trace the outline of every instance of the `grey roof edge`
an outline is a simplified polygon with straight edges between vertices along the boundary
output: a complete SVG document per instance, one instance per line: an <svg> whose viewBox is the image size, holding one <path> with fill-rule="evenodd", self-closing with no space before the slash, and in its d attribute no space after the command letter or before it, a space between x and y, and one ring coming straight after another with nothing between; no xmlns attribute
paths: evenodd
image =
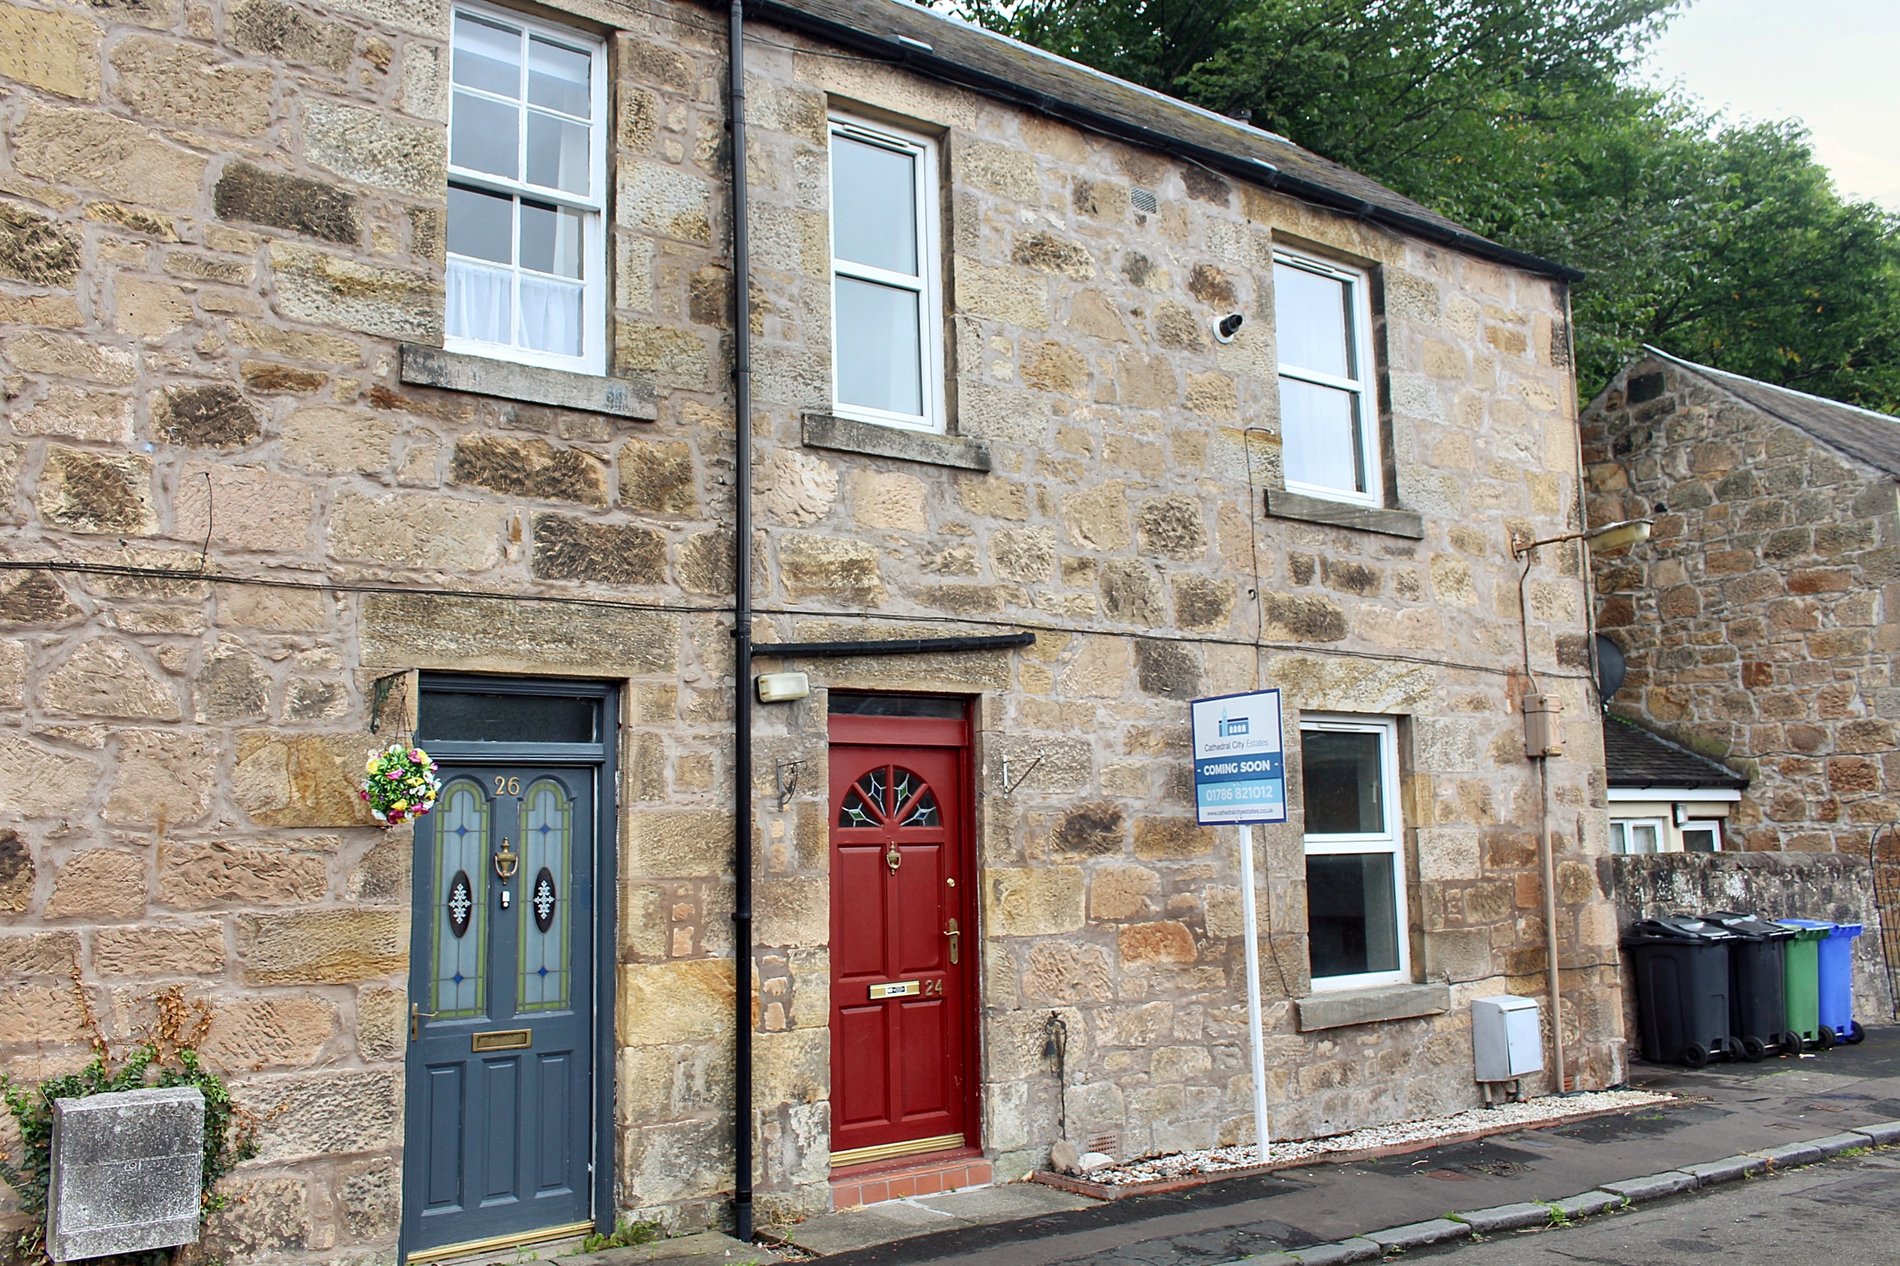
<svg viewBox="0 0 1900 1266"><path fill-rule="evenodd" d="M937 53L933 48L892 35L882 35L802 10L794 0L754 0L748 11L760 19L837 44L853 47L935 78L1167 153L1181 156L1283 194L1498 263L1566 283L1580 282L1586 275L1575 268L1497 243L1476 233L1386 207L1317 182L1278 171L1270 163L1216 149L1024 87ZM1293 146L1285 137L1249 126L972 25L914 4L915 12L975 34L1028 50L1070 73L1109 80L1137 90L1174 109L1219 120L1261 138Z"/></svg>
<svg viewBox="0 0 1900 1266"><path fill-rule="evenodd" d="M1687 371L1740 405L1766 413L1785 425L1790 426L1848 460L1879 468L1879 463L1843 447L1836 438L1821 434L1798 418L1774 409L1762 401L1744 398L1731 389L1730 383L1740 383L1773 395L1780 394L1831 410L1838 410L1861 419L1900 428L1900 417L1727 371L1679 357L1650 344L1641 344L1643 354ZM1900 480L1900 471L1882 468L1882 474ZM1623 374L1634 365L1633 361L1623 367ZM1607 385L1597 400L1609 391Z"/></svg>
<svg viewBox="0 0 1900 1266"><path fill-rule="evenodd" d="M1750 779L1724 764L1655 732L1634 719L1605 710L1602 715L1605 729L1614 724L1623 726L1649 742L1668 749L1674 754L1707 768L1708 773L1700 777L1659 782L1652 777L1619 778L1614 769L1608 768L1608 755L1606 751L1606 785L1610 787L1636 787L1669 786L1690 789L1718 789L1745 790L1750 784Z"/></svg>

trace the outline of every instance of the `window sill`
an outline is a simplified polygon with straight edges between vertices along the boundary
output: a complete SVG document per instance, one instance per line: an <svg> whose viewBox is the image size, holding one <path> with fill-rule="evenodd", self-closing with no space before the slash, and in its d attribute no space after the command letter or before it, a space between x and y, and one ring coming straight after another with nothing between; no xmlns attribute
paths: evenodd
<svg viewBox="0 0 1900 1266"><path fill-rule="evenodd" d="M1416 540L1423 538L1422 516L1416 512L1400 509L1359 506L1277 489L1269 489L1265 495L1265 513L1269 517L1325 524Z"/></svg>
<svg viewBox="0 0 1900 1266"><path fill-rule="evenodd" d="M806 446L982 472L992 470L990 448L983 441L875 425L826 414L805 414L802 418L802 440Z"/></svg>
<svg viewBox="0 0 1900 1266"><path fill-rule="evenodd" d="M406 384L433 387L541 405L598 413L640 421L654 421L657 417L657 398L651 382L617 377L592 375L534 366L414 344L401 345L400 380Z"/></svg>
<svg viewBox="0 0 1900 1266"><path fill-rule="evenodd" d="M1299 1032L1308 1032L1443 1014L1450 1009L1450 988L1446 983L1431 984L1402 984L1316 993L1295 1000Z"/></svg>

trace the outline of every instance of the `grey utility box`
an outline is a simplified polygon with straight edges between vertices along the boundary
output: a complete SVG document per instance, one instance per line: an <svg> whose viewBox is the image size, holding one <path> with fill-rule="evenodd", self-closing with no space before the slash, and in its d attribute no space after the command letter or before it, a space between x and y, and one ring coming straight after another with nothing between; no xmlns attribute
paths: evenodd
<svg viewBox="0 0 1900 1266"><path fill-rule="evenodd" d="M204 1134L204 1099L195 1087L145 1089L54 1101L46 1237L47 1252L55 1261L64 1262L181 1245L198 1239Z"/></svg>
<svg viewBox="0 0 1900 1266"><path fill-rule="evenodd" d="M1536 999L1513 995L1498 995L1474 999L1472 1025L1476 1080L1480 1082L1511 1081L1544 1069L1538 1003Z"/></svg>

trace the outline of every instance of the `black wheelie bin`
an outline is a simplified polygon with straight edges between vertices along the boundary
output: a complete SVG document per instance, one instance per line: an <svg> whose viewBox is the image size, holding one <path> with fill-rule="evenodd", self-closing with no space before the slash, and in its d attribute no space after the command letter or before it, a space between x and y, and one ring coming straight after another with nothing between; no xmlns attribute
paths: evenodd
<svg viewBox="0 0 1900 1266"><path fill-rule="evenodd" d="M1731 1034L1729 946L1739 938L1717 925L1687 916L1671 916L1639 921L1630 927L1623 941L1634 959L1642 1054L1650 1062L1678 1062L1694 1069L1706 1065L1712 1056L1742 1057L1742 1044Z"/></svg>
<svg viewBox="0 0 1900 1266"><path fill-rule="evenodd" d="M1743 912L1717 911L1704 914L1703 919L1728 931L1738 938L1729 944L1731 1033L1741 1044L1743 1058L1751 1062L1760 1060L1771 1046L1788 1055L1798 1055L1803 1048L1802 1036L1789 1030L1786 1007L1784 942L1794 938L1796 932L1779 924Z"/></svg>

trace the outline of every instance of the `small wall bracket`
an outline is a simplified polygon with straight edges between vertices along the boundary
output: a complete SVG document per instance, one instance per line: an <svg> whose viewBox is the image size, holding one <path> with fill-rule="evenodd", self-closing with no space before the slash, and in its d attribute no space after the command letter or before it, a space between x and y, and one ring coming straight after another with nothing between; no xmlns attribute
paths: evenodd
<svg viewBox="0 0 1900 1266"><path fill-rule="evenodd" d="M803 764L803 760L775 761L775 781L778 810L783 811L791 799L797 792L799 767Z"/></svg>
<svg viewBox="0 0 1900 1266"><path fill-rule="evenodd" d="M1008 755L1002 758L1001 768L1004 796L1010 796L1034 771L1045 760L1046 752L1038 750L1034 759L1021 775L1012 782L1011 777L1011 759Z"/></svg>

